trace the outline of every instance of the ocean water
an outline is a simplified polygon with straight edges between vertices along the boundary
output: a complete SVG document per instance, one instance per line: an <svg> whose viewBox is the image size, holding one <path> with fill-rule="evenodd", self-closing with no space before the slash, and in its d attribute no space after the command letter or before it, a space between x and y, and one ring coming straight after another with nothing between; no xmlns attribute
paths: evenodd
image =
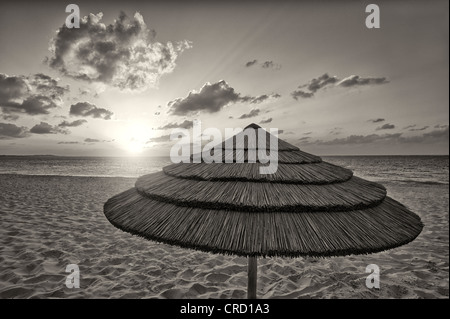
<svg viewBox="0 0 450 319"><path fill-rule="evenodd" d="M0 174L43 175L78 176L125 177L136 177L158 171L165 166L171 164L170 157L68 157L46 156L0 156ZM351 169L355 175L373 181L395 183L444 184L449 184L449 156L323 156L322 160Z"/></svg>

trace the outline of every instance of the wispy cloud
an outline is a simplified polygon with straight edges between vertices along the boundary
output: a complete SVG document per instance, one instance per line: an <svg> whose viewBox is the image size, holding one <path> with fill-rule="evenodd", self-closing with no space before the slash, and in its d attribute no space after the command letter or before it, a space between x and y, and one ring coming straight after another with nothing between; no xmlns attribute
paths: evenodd
<svg viewBox="0 0 450 319"><path fill-rule="evenodd" d="M267 124L272 122L272 118L267 118L269 119L264 119L260 121L260 124Z"/></svg>
<svg viewBox="0 0 450 319"><path fill-rule="evenodd" d="M342 80L337 84L338 86L349 87L355 86L372 85L384 84L390 82L384 77L377 78L375 77L370 77L364 78L357 75L352 75Z"/></svg>
<svg viewBox="0 0 450 319"><path fill-rule="evenodd" d="M186 121L180 123L172 122L174 123L169 123L163 126L156 128L159 130L164 130L169 129L180 128L189 129L193 127L193 121L189 120L184 120Z"/></svg>
<svg viewBox="0 0 450 319"><path fill-rule="evenodd" d="M390 82L384 77L380 78L368 77L364 78L357 75L352 75L341 80L336 76L330 76L326 73L319 77L311 80L308 83L300 85L297 90L291 91L291 95L296 101L299 98L312 98L315 94L317 92L331 86L336 87L350 87L368 85L375 85L384 84Z"/></svg>
<svg viewBox="0 0 450 319"><path fill-rule="evenodd" d="M368 122L377 123L379 123L385 121L385 119L383 118L378 118L376 119L372 119L368 120Z"/></svg>
<svg viewBox="0 0 450 319"><path fill-rule="evenodd" d="M448 143L449 137L449 129L447 126L445 129L441 129L419 135L413 136L405 136L401 133L385 134L353 135L348 136L343 138L338 138L331 140L326 141L322 140L309 141L305 142L304 140L302 144L319 145L342 145L361 144L384 143L382 142L391 143L405 143Z"/></svg>
<svg viewBox="0 0 450 319"><path fill-rule="evenodd" d="M81 119L80 120L76 120L71 122L65 121L64 121L57 125L60 127L77 127L83 125L81 124L87 123L87 120Z"/></svg>
<svg viewBox="0 0 450 319"><path fill-rule="evenodd" d="M259 61L255 59L254 60L248 61L245 65L246 67L250 67L258 65L262 68L265 69L273 69L277 70L281 69L281 64L276 63L271 60L269 61L265 61L261 63L257 62Z"/></svg>
<svg viewBox="0 0 450 319"><path fill-rule="evenodd" d="M393 129L396 127L394 126L396 125L387 123L381 126L376 128L376 130L384 130Z"/></svg>
<svg viewBox="0 0 450 319"><path fill-rule="evenodd" d="M243 114L238 118L241 119L245 119L255 117L259 115L260 111L259 109L254 109L249 112L250 113Z"/></svg>

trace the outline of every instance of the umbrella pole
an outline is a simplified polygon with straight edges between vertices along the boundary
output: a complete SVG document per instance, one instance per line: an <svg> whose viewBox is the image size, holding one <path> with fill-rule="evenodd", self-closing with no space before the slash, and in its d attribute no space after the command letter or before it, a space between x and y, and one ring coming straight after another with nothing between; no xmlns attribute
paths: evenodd
<svg viewBox="0 0 450 319"><path fill-rule="evenodd" d="M249 256L251 257L248 257L248 285L247 298L250 299L256 299L257 279L257 257L253 256Z"/></svg>

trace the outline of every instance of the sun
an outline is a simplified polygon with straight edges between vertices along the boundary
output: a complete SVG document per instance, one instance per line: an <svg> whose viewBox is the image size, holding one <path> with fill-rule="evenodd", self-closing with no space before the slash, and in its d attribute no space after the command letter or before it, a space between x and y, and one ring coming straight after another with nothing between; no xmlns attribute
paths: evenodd
<svg viewBox="0 0 450 319"><path fill-rule="evenodd" d="M128 154L133 155L138 155L142 153L147 145L147 141L148 142L152 135L152 130L151 126L143 123L137 122L133 122L128 125L124 131L121 139L122 141L123 149L127 151Z"/></svg>

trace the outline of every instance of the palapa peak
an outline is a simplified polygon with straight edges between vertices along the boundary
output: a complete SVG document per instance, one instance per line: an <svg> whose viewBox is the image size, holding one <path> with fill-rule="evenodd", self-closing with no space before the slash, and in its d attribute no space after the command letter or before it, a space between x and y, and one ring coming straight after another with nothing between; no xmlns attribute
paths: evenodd
<svg viewBox="0 0 450 319"><path fill-rule="evenodd" d="M244 128L244 130L247 129L252 129L250 128L254 129L257 129L262 128L260 126L254 123L252 123L248 125Z"/></svg>

